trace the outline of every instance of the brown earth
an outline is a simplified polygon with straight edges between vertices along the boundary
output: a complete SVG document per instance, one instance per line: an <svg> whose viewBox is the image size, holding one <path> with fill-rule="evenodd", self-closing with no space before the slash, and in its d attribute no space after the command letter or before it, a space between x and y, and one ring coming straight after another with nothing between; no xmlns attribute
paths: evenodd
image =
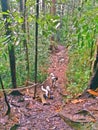
<svg viewBox="0 0 98 130"><path fill-rule="evenodd" d="M91 128L97 127L98 113L98 99L97 97L93 98L83 99L72 99L68 102L67 96L69 95L69 94L66 89L66 81L67 83L66 73L68 62L68 53L67 49L62 46L59 45L58 48L57 52L51 53L50 58L50 66L48 70L48 78L40 85L37 86L37 95L36 99L33 99L34 89L34 88L27 89L23 91L20 91L25 95L21 96L17 96L17 97L9 95L8 97L10 104L11 108L11 112L9 116L5 116L4 114L6 113L7 108L5 103L4 102L4 98L0 98L0 130L51 130L91 130ZM41 87L41 85L45 87L48 85L50 87L53 98L54 99L46 99L46 104L41 103L41 99L40 95L42 94ZM50 74L53 73L58 79L56 82L55 86L53 88Z"/></svg>

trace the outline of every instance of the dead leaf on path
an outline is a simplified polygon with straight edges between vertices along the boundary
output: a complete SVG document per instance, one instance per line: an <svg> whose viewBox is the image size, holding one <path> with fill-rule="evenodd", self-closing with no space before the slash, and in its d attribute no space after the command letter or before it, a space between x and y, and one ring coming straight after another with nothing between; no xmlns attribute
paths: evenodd
<svg viewBox="0 0 98 130"><path fill-rule="evenodd" d="M80 103L86 100L84 99L75 99L70 102L74 104Z"/></svg>
<svg viewBox="0 0 98 130"><path fill-rule="evenodd" d="M2 98L4 96L2 91L0 91L0 98Z"/></svg>
<svg viewBox="0 0 98 130"><path fill-rule="evenodd" d="M75 95L75 98L79 98L81 95L81 93L79 93Z"/></svg>
<svg viewBox="0 0 98 130"><path fill-rule="evenodd" d="M33 104L31 100L30 102L27 103L26 106L27 109L32 109L33 108Z"/></svg>
<svg viewBox="0 0 98 130"><path fill-rule="evenodd" d="M63 109L61 108L57 109L54 111L59 112Z"/></svg>
<svg viewBox="0 0 98 130"><path fill-rule="evenodd" d="M55 130L56 128L56 126L54 126L49 129L51 130Z"/></svg>
<svg viewBox="0 0 98 130"><path fill-rule="evenodd" d="M63 92L58 92L63 96L68 96L69 93L65 91L61 91Z"/></svg>
<svg viewBox="0 0 98 130"><path fill-rule="evenodd" d="M19 118L15 116L15 118L14 116L11 120L16 123L20 122L19 121Z"/></svg>
<svg viewBox="0 0 98 130"><path fill-rule="evenodd" d="M93 91L95 90L88 89L87 92L92 95L94 96L98 96L98 92Z"/></svg>
<svg viewBox="0 0 98 130"><path fill-rule="evenodd" d="M55 111L58 112L60 112L62 110L62 106L60 105L56 105L55 107Z"/></svg>

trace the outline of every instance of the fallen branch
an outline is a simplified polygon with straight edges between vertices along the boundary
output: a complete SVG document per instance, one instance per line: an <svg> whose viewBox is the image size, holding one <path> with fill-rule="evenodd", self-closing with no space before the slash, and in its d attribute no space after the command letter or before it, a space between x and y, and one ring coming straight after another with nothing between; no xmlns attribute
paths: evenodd
<svg viewBox="0 0 98 130"><path fill-rule="evenodd" d="M31 88L35 86L36 85L38 85L38 83L36 84L34 84L30 86L26 87L24 86L13 89L3 89L6 91L11 91L22 90ZM0 91L3 91L2 88Z"/></svg>
<svg viewBox="0 0 98 130"><path fill-rule="evenodd" d="M75 129L76 130L77 130L81 127L78 127L82 124L80 122L74 121L70 119L59 113L58 116L62 119L63 119L64 122L70 126L70 127Z"/></svg>
<svg viewBox="0 0 98 130"><path fill-rule="evenodd" d="M85 116L87 115L90 116L95 120L95 118L91 112L87 110L83 109L84 110L81 110L75 113L76 114L81 114Z"/></svg>

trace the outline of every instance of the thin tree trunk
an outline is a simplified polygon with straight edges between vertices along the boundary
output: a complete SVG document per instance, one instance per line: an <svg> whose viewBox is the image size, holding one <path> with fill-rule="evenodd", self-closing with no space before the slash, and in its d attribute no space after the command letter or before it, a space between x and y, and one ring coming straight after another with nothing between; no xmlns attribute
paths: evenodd
<svg viewBox="0 0 98 130"><path fill-rule="evenodd" d="M45 0L42 0L42 9L44 16L45 14Z"/></svg>
<svg viewBox="0 0 98 130"><path fill-rule="evenodd" d="M30 41L30 32L28 18L27 20L27 42L29 45ZM28 55L28 57L29 57L29 56ZM28 64L28 66L29 66L29 65Z"/></svg>
<svg viewBox="0 0 98 130"><path fill-rule="evenodd" d="M13 88L17 88L16 79L16 65L15 60L16 62L15 58L15 54L14 45L10 45L8 46L9 54L10 66L11 72L12 82Z"/></svg>
<svg viewBox="0 0 98 130"><path fill-rule="evenodd" d="M37 75L38 71L37 73L38 69L37 71L38 61L38 25L39 11L39 0L36 0L36 23L35 27L36 25L35 34L35 78L34 76L35 80L35 83L37 83ZM37 86L35 84L34 93L34 98L36 98Z"/></svg>
<svg viewBox="0 0 98 130"><path fill-rule="evenodd" d="M56 14L56 10L55 3L56 5L56 0L52 0L52 4L50 10L50 14L54 16ZM50 48L48 48L52 51L56 50L55 49L54 40L54 34L52 34L51 38L50 36L50 41L51 45L50 43Z"/></svg>
<svg viewBox="0 0 98 130"><path fill-rule="evenodd" d="M56 14L56 10L55 3L56 5L56 0L52 0L52 5L50 11L52 15L55 15Z"/></svg>
<svg viewBox="0 0 98 130"><path fill-rule="evenodd" d="M28 44L27 46L29 38L29 35L27 40L26 36L28 30L28 32L29 34L29 30L26 29L30 29L28 28L27 27L27 22L26 9L26 1L28 0L20 0L20 12L22 13L23 19L22 29L24 34L24 40L23 41L25 54L26 58L25 57L26 63L27 77L28 80L29 78L29 61L28 48Z"/></svg>
<svg viewBox="0 0 98 130"><path fill-rule="evenodd" d="M93 0L93 6L95 6L96 0Z"/></svg>
<svg viewBox="0 0 98 130"><path fill-rule="evenodd" d="M73 0L72 3L72 17L74 15L75 11L75 1Z"/></svg>

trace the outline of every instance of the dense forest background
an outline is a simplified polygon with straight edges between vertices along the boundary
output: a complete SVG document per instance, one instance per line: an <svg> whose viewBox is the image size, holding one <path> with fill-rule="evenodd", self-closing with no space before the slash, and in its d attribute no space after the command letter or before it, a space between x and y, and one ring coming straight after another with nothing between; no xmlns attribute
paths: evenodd
<svg viewBox="0 0 98 130"><path fill-rule="evenodd" d="M47 68L49 64L48 58L50 50L49 51L50 45L57 47L58 43L68 48L69 58L69 62L67 75L68 79L68 90L72 91L73 94L78 93L82 91L87 87L88 81L91 74L92 63L94 60L94 54L96 47L97 36L98 30L98 1L96 0L50 0L39 0L39 5L33 0L1 0L1 4L3 1L7 2L8 9L4 12L4 5L0 4L0 44L0 74L3 80L5 88L9 88L14 87L21 86L25 84L26 80L41 82L45 80L47 76ZM9 52L14 49L14 61L8 60L11 58L11 54L13 54ZM11 71L11 66L12 68L14 62L15 64L14 72ZM15 80L16 85L11 81ZM36 43L38 43L37 46L38 48L36 48ZM36 49L37 49L37 58L36 55ZM37 70L37 76L36 73L36 68ZM13 55L12 58L13 60Z"/></svg>

